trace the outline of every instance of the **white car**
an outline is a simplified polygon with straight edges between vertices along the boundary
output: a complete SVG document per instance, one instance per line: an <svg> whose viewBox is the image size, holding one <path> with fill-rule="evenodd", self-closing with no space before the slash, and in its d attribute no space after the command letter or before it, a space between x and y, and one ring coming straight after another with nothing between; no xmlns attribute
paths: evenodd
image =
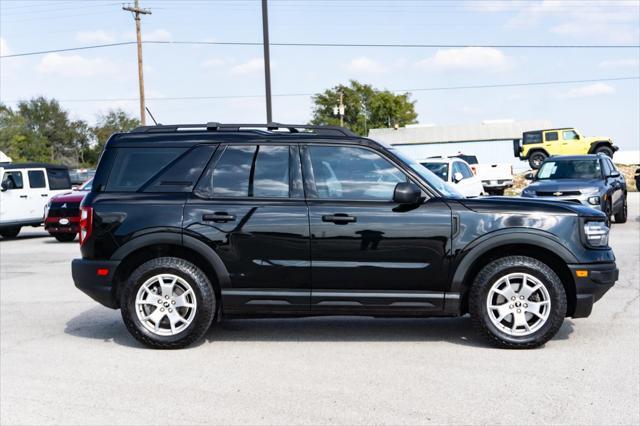
<svg viewBox="0 0 640 426"><path fill-rule="evenodd" d="M484 195L484 189L481 181L472 171L468 163L461 159L457 158L436 157L419 160L417 161L443 180L451 184L461 193L466 197Z"/></svg>
<svg viewBox="0 0 640 426"><path fill-rule="evenodd" d="M12 238L18 235L22 226L38 226L43 223L46 205L52 196L67 192L72 188L67 167L41 163L6 163L0 165L1 186L0 199L0 235L5 238Z"/></svg>

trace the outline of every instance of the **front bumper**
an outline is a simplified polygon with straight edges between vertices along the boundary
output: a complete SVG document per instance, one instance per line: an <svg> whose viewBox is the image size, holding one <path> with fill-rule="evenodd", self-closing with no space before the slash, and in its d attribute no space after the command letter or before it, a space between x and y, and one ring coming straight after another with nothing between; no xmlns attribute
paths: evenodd
<svg viewBox="0 0 640 426"><path fill-rule="evenodd" d="M75 217L68 218L48 217L45 221L45 230L51 234L62 233L79 233L79 218Z"/></svg>
<svg viewBox="0 0 640 426"><path fill-rule="evenodd" d="M601 298L615 283L618 279L619 273L615 262L600 264L580 264L568 265L575 280L576 296L576 304L575 309L571 317L576 318L581 318L589 316L592 310L593 304ZM581 273L586 276L578 277L579 271L587 271Z"/></svg>
<svg viewBox="0 0 640 426"><path fill-rule="evenodd" d="M118 261L101 261L81 259L74 259L72 262L72 275L75 286L96 301L109 308L116 309L119 307L116 298L115 289L113 285L113 278L120 262ZM107 275L98 275L98 269L108 271Z"/></svg>
<svg viewBox="0 0 640 426"><path fill-rule="evenodd" d="M499 179L495 180L482 180L482 184L485 189L504 189L509 188L513 186L513 180Z"/></svg>

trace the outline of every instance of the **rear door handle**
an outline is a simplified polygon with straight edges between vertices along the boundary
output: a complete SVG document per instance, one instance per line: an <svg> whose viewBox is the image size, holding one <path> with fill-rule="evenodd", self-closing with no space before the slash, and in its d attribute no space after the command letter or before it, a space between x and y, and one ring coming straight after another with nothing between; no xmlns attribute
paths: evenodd
<svg viewBox="0 0 640 426"><path fill-rule="evenodd" d="M323 215L322 217L322 221L325 222L332 222L336 224L342 224L353 223L357 222L357 218L356 217L341 213L335 213L337 214L329 215Z"/></svg>
<svg viewBox="0 0 640 426"><path fill-rule="evenodd" d="M225 212L214 212L216 213L203 214L202 219L205 221L211 221L219 223L233 221L235 220L235 215L232 215Z"/></svg>
<svg viewBox="0 0 640 426"><path fill-rule="evenodd" d="M29 197L26 195L20 195L19 197L25 199Z"/></svg>
<svg viewBox="0 0 640 426"><path fill-rule="evenodd" d="M41 194L41 197L48 197L48 194Z"/></svg>

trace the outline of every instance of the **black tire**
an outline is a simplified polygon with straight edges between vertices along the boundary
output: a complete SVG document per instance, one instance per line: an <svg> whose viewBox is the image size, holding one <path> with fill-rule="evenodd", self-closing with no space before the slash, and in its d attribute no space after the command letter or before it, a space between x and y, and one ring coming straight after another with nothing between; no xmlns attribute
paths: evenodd
<svg viewBox="0 0 640 426"><path fill-rule="evenodd" d="M127 328L134 338L146 346L161 349L178 349L188 346L201 339L210 327L215 316L216 310L216 297L211 283L207 276L195 265L181 258L169 257L161 257L145 262L136 269L124 285L120 297L121 314ZM162 336L147 329L141 322L136 312L136 296L141 286L152 276L164 273L169 273L184 279L191 287L195 295L197 305L195 315L191 323L185 329L178 333L170 336Z"/></svg>
<svg viewBox="0 0 640 426"><path fill-rule="evenodd" d="M594 153L596 154L600 154L601 153L606 155L610 158L612 158L614 152L612 148L608 146L604 145L595 149Z"/></svg>
<svg viewBox="0 0 640 426"><path fill-rule="evenodd" d="M626 223L627 219L627 209L628 211L627 204L627 198L626 193L624 196L623 205L619 212L617 212L614 216L615 223Z"/></svg>
<svg viewBox="0 0 640 426"><path fill-rule="evenodd" d="M516 349L527 349L539 347L554 337L562 325L566 314L567 302L565 290L557 274L546 264L536 259L524 256L508 256L493 261L483 268L474 279L469 296L469 309L474 327L494 345L501 348ZM513 336L499 329L490 319L486 303L489 292L494 283L508 274L524 272L539 280L548 292L550 303L550 310L547 319L537 330L530 334L521 336Z"/></svg>
<svg viewBox="0 0 640 426"><path fill-rule="evenodd" d="M0 235L5 239L9 239L17 237L21 229L21 226L15 226L17 227L4 228L0 231Z"/></svg>
<svg viewBox="0 0 640 426"><path fill-rule="evenodd" d="M605 222L608 227L612 226L611 225L611 217L613 213L612 210L612 204L610 200L606 202L604 211L603 211L606 216Z"/></svg>
<svg viewBox="0 0 640 426"><path fill-rule="evenodd" d="M71 233L68 233L64 234L55 234L54 236L57 241L62 242L70 242L74 241L75 237L76 237L76 233L70 234Z"/></svg>
<svg viewBox="0 0 640 426"><path fill-rule="evenodd" d="M529 164L531 168L537 170L541 165L547 157L547 156L544 152L540 151L536 151L529 155Z"/></svg>

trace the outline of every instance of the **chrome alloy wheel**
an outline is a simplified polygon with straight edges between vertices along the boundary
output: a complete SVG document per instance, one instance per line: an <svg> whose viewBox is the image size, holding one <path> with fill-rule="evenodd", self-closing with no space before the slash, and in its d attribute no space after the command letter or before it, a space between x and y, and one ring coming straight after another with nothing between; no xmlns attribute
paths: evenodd
<svg viewBox="0 0 640 426"><path fill-rule="evenodd" d="M487 311L490 319L494 326L511 336L521 337L529 335L535 332L545 324L551 311L551 299L547 289L540 280L527 273L512 273L498 279L489 290L487 298Z"/></svg>
<svg viewBox="0 0 640 426"><path fill-rule="evenodd" d="M162 336L172 336L181 332L191 324L196 314L197 303L194 291L189 283L182 278L172 274L159 274L150 278L143 283L136 295L135 306L137 317L143 326L152 333Z"/></svg>

